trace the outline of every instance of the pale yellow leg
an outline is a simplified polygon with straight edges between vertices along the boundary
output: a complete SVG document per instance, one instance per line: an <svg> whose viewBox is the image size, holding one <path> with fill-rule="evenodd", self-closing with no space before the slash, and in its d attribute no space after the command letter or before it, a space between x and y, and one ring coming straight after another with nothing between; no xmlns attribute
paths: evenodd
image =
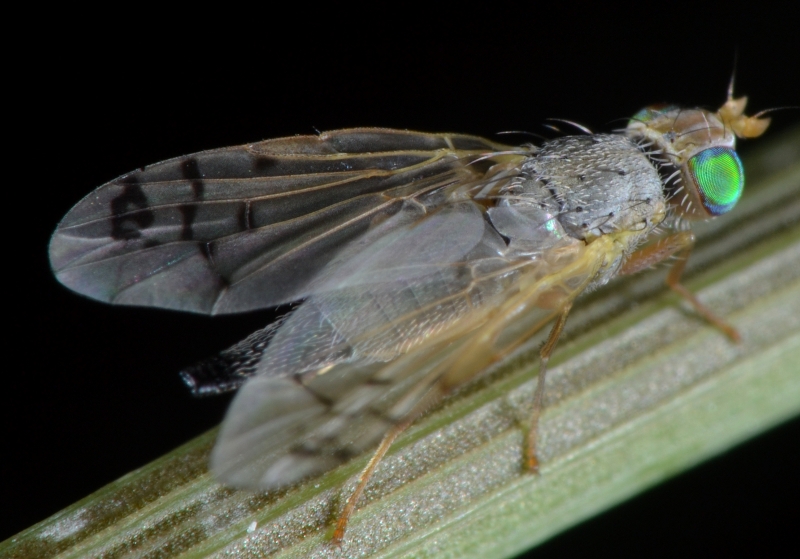
<svg viewBox="0 0 800 559"><path fill-rule="evenodd" d="M539 461L537 456L538 426L542 408L548 362L566 323L567 318L572 306L571 301L563 308L554 325L545 344L540 351L540 368L533 403L533 408L530 420L526 450L526 465L531 472L538 473Z"/></svg>
<svg viewBox="0 0 800 559"><path fill-rule="evenodd" d="M358 485L348 499L338 518L336 526L332 538L332 543L336 545L341 544L350 517L354 511L357 503L374 471L393 443L396 438L410 425L411 421L405 421L394 426L390 430L384 437L376 451L359 477Z"/></svg>
<svg viewBox="0 0 800 559"><path fill-rule="evenodd" d="M399 435L409 427L424 411L441 398L441 394L437 386L433 386L404 418L387 432L373 455L360 475L358 483L355 489L349 497L338 517L336 525L331 540L334 545L340 545L342 541L350 518L363 492L377 467Z"/></svg>

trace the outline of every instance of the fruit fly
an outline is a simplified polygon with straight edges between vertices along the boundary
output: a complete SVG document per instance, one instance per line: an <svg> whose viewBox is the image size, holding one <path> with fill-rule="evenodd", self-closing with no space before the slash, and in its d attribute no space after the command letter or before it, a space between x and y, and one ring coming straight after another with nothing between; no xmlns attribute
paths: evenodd
<svg viewBox="0 0 800 559"><path fill-rule="evenodd" d="M151 306L208 314L228 314L294 303L292 312L210 360L181 373L196 395L238 389L211 455L211 469L222 483L239 488L270 491L322 473L377 446L341 513L332 539L338 543L370 476L396 437L428 408L514 350L549 323L554 323L540 352L541 362L525 454L527 468L537 471L536 439L547 365L576 297L620 275L630 274L676 256L666 282L707 319L736 340L738 333L701 304L679 281L694 239L689 227L692 220L713 218L731 210L743 192L744 174L734 140L758 136L766 130L770 119L744 116L746 98L734 99L731 91L719 111L653 105L640 111L618 133L563 136L537 145L508 146L475 136L369 128L347 129L200 152L144 167L103 185L78 203L61 221L50 242L50 263L60 283L84 295L113 304Z"/></svg>

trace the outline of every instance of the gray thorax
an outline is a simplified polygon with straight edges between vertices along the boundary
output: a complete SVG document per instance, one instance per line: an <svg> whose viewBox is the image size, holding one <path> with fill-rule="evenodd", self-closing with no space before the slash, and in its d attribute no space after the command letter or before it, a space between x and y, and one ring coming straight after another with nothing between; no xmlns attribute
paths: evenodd
<svg viewBox="0 0 800 559"><path fill-rule="evenodd" d="M602 235L619 231L641 231L645 236L663 219L665 203L661 180L657 169L634 141L622 135L597 134L565 137L546 142L521 167L520 176L499 192L500 200L489 212L493 223L499 232L514 242L523 243L527 240L540 246L543 231L532 231L530 225L549 221L546 230L589 242ZM519 226L527 220L528 226Z"/></svg>

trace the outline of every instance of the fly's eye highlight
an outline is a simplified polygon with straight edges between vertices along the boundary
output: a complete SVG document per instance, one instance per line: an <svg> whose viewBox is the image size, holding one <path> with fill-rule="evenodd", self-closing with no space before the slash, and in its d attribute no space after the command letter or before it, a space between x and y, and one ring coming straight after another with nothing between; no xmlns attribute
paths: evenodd
<svg viewBox="0 0 800 559"><path fill-rule="evenodd" d="M733 149L725 147L714 147L702 151L691 158L687 163L689 176L696 186L705 209L711 215L721 215L731 210L742 195L744 184L744 173L741 161L737 153Z"/></svg>

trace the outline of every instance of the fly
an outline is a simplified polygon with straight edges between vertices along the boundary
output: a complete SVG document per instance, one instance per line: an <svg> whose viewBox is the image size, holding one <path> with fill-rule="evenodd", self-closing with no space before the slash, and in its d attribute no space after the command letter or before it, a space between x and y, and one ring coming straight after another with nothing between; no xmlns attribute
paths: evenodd
<svg viewBox="0 0 800 559"><path fill-rule="evenodd" d="M340 514L333 538L338 543L371 475L396 437L428 408L514 350L549 323L554 323L540 352L541 364L524 458L530 471L537 471L537 426L544 394L546 366L576 298L620 275L628 275L676 256L666 282L708 320L736 341L738 333L699 302L679 281L694 240L689 223L729 212L742 194L745 174L735 148L735 138L755 138L765 132L770 119L744 116L746 98L734 99L731 91L719 111L653 105L636 114L621 133L566 136L535 145L509 146L475 136L363 128L278 139L196 153L141 168L99 187L68 212L50 240L50 262L60 282L83 295L114 304L152 306L207 314L228 314L301 302L290 314L206 362L181 373L196 395L238 389L211 456L211 469L222 483L239 488L270 491L331 469L378 446Z"/></svg>

